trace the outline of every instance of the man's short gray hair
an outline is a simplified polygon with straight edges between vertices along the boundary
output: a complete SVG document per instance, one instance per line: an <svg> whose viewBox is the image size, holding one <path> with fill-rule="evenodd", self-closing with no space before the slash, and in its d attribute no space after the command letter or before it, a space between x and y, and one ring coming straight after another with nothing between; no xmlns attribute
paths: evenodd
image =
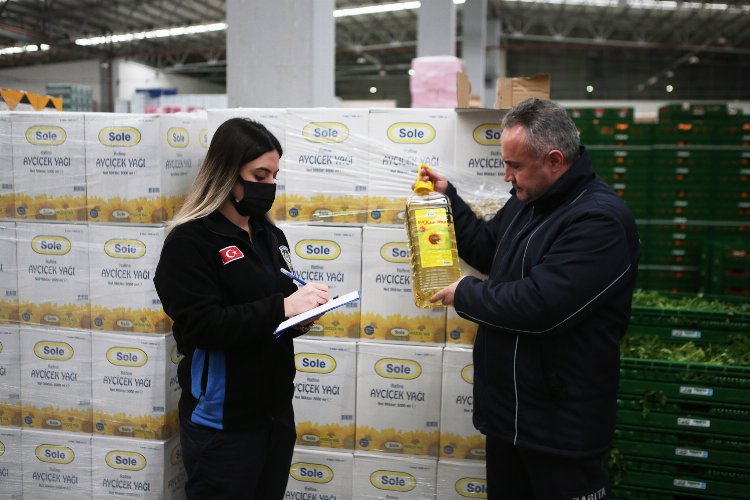
<svg viewBox="0 0 750 500"><path fill-rule="evenodd" d="M526 145L530 152L540 158L544 157L548 152L554 149L560 150L568 163L574 163L580 156L580 140L577 128L563 107L551 101L531 98L520 103L506 114L502 121L502 128L521 126L526 130Z"/></svg>

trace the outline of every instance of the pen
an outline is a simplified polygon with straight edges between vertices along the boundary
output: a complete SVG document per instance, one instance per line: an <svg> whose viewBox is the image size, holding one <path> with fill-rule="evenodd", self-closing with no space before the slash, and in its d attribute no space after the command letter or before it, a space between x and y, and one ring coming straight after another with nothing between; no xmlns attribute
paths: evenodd
<svg viewBox="0 0 750 500"><path fill-rule="evenodd" d="M284 268L280 268L280 272L286 276L290 278L304 286L307 284L305 281L295 275Z"/></svg>

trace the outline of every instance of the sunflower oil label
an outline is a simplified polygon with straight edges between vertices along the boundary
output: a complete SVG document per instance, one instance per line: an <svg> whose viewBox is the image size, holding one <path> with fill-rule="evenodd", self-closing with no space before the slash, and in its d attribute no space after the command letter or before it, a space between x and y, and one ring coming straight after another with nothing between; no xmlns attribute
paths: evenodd
<svg viewBox="0 0 750 500"><path fill-rule="evenodd" d="M304 447L297 447L294 451L289 477L284 498L289 500L316 499L341 500L354 498L352 491L353 463L353 456L352 452L326 451L319 451Z"/></svg>
<svg viewBox="0 0 750 500"><path fill-rule="evenodd" d="M20 374L21 364L20 347L19 326L11 324L0 324L0 426L21 426L21 397Z"/></svg>
<svg viewBox="0 0 750 500"><path fill-rule="evenodd" d="M288 240L291 254L292 272L306 282L318 282L327 284L331 297L342 295L361 288L362 253L362 229L357 227L331 227L294 224L286 224L282 228ZM360 327L360 301L355 301L328 313L316 321L307 336L315 336L358 339Z"/></svg>
<svg viewBox="0 0 750 500"><path fill-rule="evenodd" d="M23 481L21 457L21 428L0 427L0 498L12 500L23 500Z"/></svg>
<svg viewBox="0 0 750 500"><path fill-rule="evenodd" d="M0 218L15 218L15 201L13 179L13 163L11 125L10 113L5 112L0 112Z"/></svg>
<svg viewBox="0 0 750 500"><path fill-rule="evenodd" d="M363 451L377 451L387 453L438 456L439 424L441 389L442 349L438 347L397 345L391 344L360 344L357 361L357 390L356 449Z"/></svg>
<svg viewBox="0 0 750 500"><path fill-rule="evenodd" d="M456 116L455 159L455 175L450 179L460 195L480 218L489 219L501 208L510 197L511 184L504 181L505 171L500 149L502 128L500 124L504 111L496 110L479 111L473 110L469 112L457 111Z"/></svg>
<svg viewBox="0 0 750 500"><path fill-rule="evenodd" d="M0 324L7 323L14 323L18 322L18 278L16 226L14 222L0 221Z"/></svg>
<svg viewBox="0 0 750 500"><path fill-rule="evenodd" d="M13 169L13 184L15 191L15 217L21 219L55 220L62 221L86 221L86 181L84 135L84 117L82 113L61 113L12 113Z"/></svg>
<svg viewBox="0 0 750 500"><path fill-rule="evenodd" d="M167 439L177 432L177 402L179 395L179 386L177 380L177 361L174 357L174 340L171 334L163 335L139 335L97 332L93 337L92 348L92 361L94 434L131 437L146 439Z"/></svg>
<svg viewBox="0 0 750 500"><path fill-rule="evenodd" d="M59 431L92 433L91 357L91 332L79 330L54 330L24 327L20 330L21 365L22 425L27 428L45 429Z"/></svg>
<svg viewBox="0 0 750 500"><path fill-rule="evenodd" d="M352 376L356 369L356 344L351 342L305 340L298 338L294 340L296 375L294 383L295 389L293 402L297 423L297 445L347 449L354 449L355 396L356 382Z"/></svg>
<svg viewBox="0 0 750 500"><path fill-rule="evenodd" d="M407 198L412 194L410 186L413 184L419 165L423 163L452 179L454 171L454 147L456 123L456 112L451 109L384 109L370 111L369 123L370 150L369 155L368 216L367 223L403 224L405 216L404 208Z"/></svg>
<svg viewBox="0 0 750 500"><path fill-rule="evenodd" d="M92 489L91 436L78 433L54 432L23 429L21 443L24 498L32 498L42 500L58 500L62 498L92 498Z"/></svg>
<svg viewBox="0 0 750 500"><path fill-rule="evenodd" d="M208 122L207 135L209 143L220 124L232 118L244 118L258 122L265 126L279 141L285 154L281 157L280 168L276 180L276 197L272 208L267 215L275 222L286 220L286 178L287 160L286 131L286 109L282 108L233 108L229 109L208 110L207 115Z"/></svg>
<svg viewBox="0 0 750 500"><path fill-rule="evenodd" d="M421 209L415 210L415 223L418 232L417 235L421 266L425 268L451 266L453 265L451 241L450 236L448 222L447 210L442 208L431 208L429 209Z"/></svg>
<svg viewBox="0 0 750 500"><path fill-rule="evenodd" d="M85 113L86 172L88 220L94 222L136 223L140 224L161 223L170 219L174 214L170 213L177 202L169 192L167 170L160 160L160 124L158 115L121 114L111 113Z"/></svg>
<svg viewBox="0 0 750 500"><path fill-rule="evenodd" d="M19 319L23 323L53 327L84 329L90 329L89 275L88 254L88 227L84 225L25 223L18 222L16 227L17 239Z"/></svg>
<svg viewBox="0 0 750 500"><path fill-rule="evenodd" d="M360 340L392 341L397 342L443 343L445 338L445 308L422 309L415 305L412 290L409 246L404 228L363 227L362 263L362 291Z"/></svg>
<svg viewBox="0 0 750 500"><path fill-rule="evenodd" d="M89 229L90 235L90 292L92 329L120 332L151 333L166 333L171 331L172 322L163 310L153 282L153 277L161 251L165 235L165 229L161 227L140 227L117 225L91 225Z"/></svg>
<svg viewBox="0 0 750 500"><path fill-rule="evenodd" d="M474 428L472 420L473 410L473 395L474 369L471 350L454 347L446 347L443 354L441 419L440 438L440 458L484 460L486 455L485 450L485 437Z"/></svg>
<svg viewBox="0 0 750 500"><path fill-rule="evenodd" d="M486 469L483 463L475 463L458 460L445 460L441 458L438 463L437 472L437 497L443 499L459 500L464 499L487 499L487 488Z"/></svg>
<svg viewBox="0 0 750 500"><path fill-rule="evenodd" d="M371 453L354 453L354 499L379 500L385 498L397 500L436 498L436 477L437 461L432 459L413 457L402 457Z"/></svg>
<svg viewBox="0 0 750 500"><path fill-rule="evenodd" d="M289 174L286 184L287 220L306 222L328 222L333 223L366 222L368 167L368 109L288 109L286 129L287 148L285 154Z"/></svg>
<svg viewBox="0 0 750 500"><path fill-rule="evenodd" d="M184 485L187 478L182 460L182 450L178 436L166 441L157 441L115 438L95 435L92 440L92 470L93 498L123 497L146 500L156 498L167 500L184 498Z"/></svg>

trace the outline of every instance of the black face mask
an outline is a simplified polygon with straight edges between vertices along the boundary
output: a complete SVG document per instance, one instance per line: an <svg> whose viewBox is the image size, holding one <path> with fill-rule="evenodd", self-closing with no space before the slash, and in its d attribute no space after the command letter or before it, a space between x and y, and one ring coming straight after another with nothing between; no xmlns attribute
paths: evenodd
<svg viewBox="0 0 750 500"><path fill-rule="evenodd" d="M275 200L276 184L261 182L251 182L240 178L239 181L243 187L244 193L243 199L235 200L233 195L230 194L230 200L239 214L244 216L259 217L267 213L271 208Z"/></svg>

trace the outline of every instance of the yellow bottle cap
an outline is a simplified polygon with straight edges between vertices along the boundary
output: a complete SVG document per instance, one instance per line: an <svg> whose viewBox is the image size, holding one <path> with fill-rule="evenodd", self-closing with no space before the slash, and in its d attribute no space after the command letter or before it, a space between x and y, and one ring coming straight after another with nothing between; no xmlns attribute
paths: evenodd
<svg viewBox="0 0 750 500"><path fill-rule="evenodd" d="M434 183L429 180L421 180L421 174L423 166L429 173L430 169L429 166L425 164L420 164L418 171L417 180L412 191L416 194L420 195L424 195L430 192L434 191Z"/></svg>

